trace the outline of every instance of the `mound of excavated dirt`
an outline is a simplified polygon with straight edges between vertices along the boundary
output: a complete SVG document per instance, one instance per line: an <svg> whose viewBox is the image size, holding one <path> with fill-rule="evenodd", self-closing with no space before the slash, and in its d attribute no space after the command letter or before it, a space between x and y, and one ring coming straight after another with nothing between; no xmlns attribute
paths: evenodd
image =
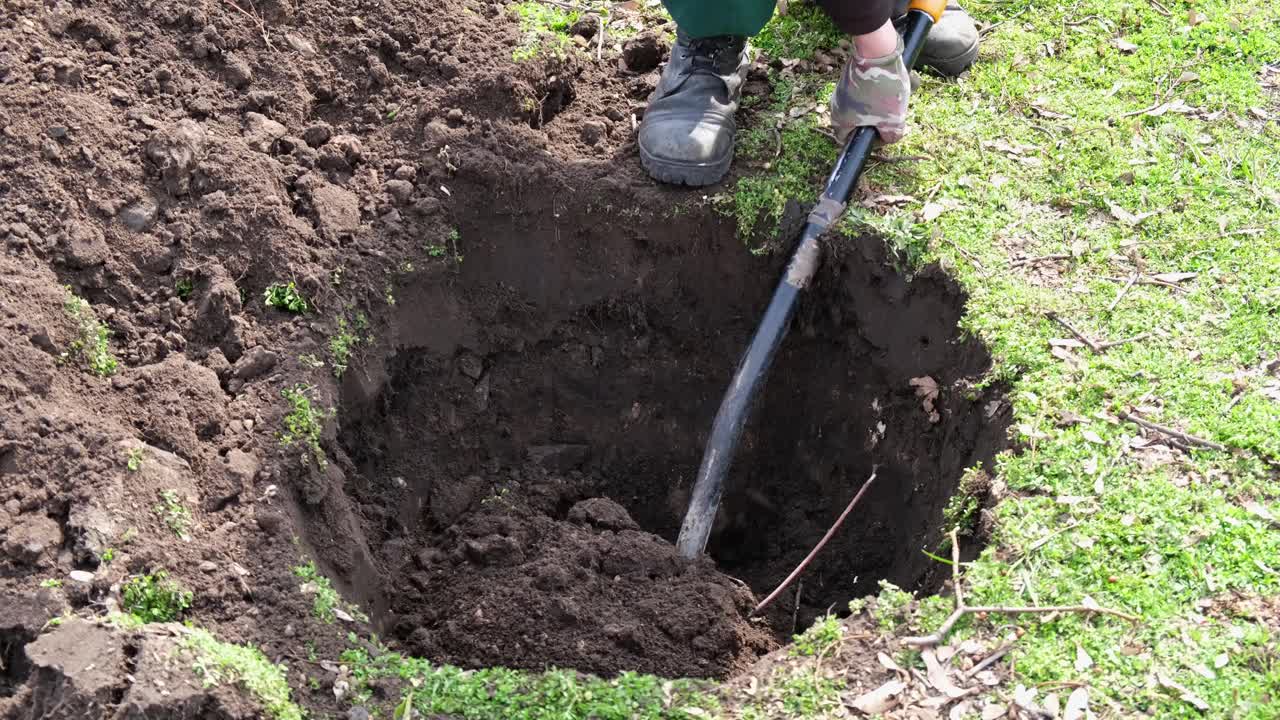
<svg viewBox="0 0 1280 720"><path fill-rule="evenodd" d="M791 631L791 615L748 620L752 600L805 552L873 463L888 463L889 479L868 498L869 524L838 542L799 604L802 620L884 578L924 588L933 580L919 558L964 467L991 456L1001 436L990 396L966 388L986 356L954 333L960 297L936 272L909 284L886 269L875 248L830 263L761 405L767 420L750 427L712 555L748 585L703 563L679 563L669 545L718 397L777 275L779 258L752 258L696 193L656 187L640 173L633 153L634 120L654 82L655 37L593 51L511 61L523 39L505 2L454 0L67 3L8 0L0 6L0 682L0 714L94 715L94 709L235 717L253 713L229 695L193 690L160 629L130 633L69 621L50 634L48 620L67 611L91 617L118 608L123 579L162 569L194 595L184 618L286 663L296 699L314 712L336 712L333 669L306 657L337 658L349 632L385 634L396 647L454 663L725 676ZM323 622L293 568L310 559L373 620ZM324 430L287 443L283 390L301 387ZM290 282L308 303L302 316L265 305L267 288ZM907 380L927 375L938 383L932 420ZM171 694L143 692L172 680Z"/></svg>

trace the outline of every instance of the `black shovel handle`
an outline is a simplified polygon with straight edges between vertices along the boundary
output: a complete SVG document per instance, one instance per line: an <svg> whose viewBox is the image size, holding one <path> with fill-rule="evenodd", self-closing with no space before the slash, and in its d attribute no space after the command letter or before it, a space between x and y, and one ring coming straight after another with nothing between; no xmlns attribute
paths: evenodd
<svg viewBox="0 0 1280 720"><path fill-rule="evenodd" d="M704 551L722 495L724 479L729 470L752 402L788 329L800 294L814 275L820 259L819 237L842 212L865 166L877 136L875 128L864 125L851 133L830 175L820 200L810 215L782 279L747 350L742 357L716 416L677 542L678 554L692 560ZM914 65L929 31L945 7L946 0L914 0L899 27L903 35L904 61L909 68Z"/></svg>

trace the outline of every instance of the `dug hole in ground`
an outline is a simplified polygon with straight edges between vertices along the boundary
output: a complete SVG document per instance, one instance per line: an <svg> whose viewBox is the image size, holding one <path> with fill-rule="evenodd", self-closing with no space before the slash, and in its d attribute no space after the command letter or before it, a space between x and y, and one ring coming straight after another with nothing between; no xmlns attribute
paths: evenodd
<svg viewBox="0 0 1280 720"><path fill-rule="evenodd" d="M9 1L0 33L0 238L0 368L0 710L17 717L104 715L117 711L250 717L258 710L234 685L209 686L191 672L200 654L178 626L101 622L122 607L121 586L159 572L191 594L179 618L286 665L295 701L312 711L339 712L328 666L356 635L376 633L395 650L465 667L568 668L608 675L630 670L672 677L730 678L822 615L888 582L931 593L944 579L922 549L938 547L945 509L965 470L988 461L1002 446L1007 415L998 389L979 385L989 358L957 329L964 297L939 269L901 276L877 238L833 242L748 424L705 560L685 564L672 548L713 414L782 267L782 255L753 255L701 193L654 186L636 167L633 125L657 71L577 53L512 62L523 36L501 3L262 4L108 3L96 8ZM878 481L802 579L803 587L754 619L748 613L816 543L875 466ZM341 599L317 612L330 583Z"/></svg>

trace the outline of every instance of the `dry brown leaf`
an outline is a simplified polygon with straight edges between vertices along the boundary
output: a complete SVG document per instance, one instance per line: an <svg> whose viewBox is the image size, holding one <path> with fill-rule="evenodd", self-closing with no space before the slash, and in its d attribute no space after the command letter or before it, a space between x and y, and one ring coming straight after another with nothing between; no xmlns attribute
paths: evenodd
<svg viewBox="0 0 1280 720"><path fill-rule="evenodd" d="M904 673L905 671L891 658L883 652L879 652L877 655L877 659L880 664L887 669L899 673Z"/></svg>
<svg viewBox="0 0 1280 720"><path fill-rule="evenodd" d="M897 705L896 697L906 688L906 684L898 680L892 680L885 683L876 689L863 694L848 703L852 707L868 715L872 715L886 712Z"/></svg>
<svg viewBox="0 0 1280 720"><path fill-rule="evenodd" d="M1114 38L1111 44L1124 54L1130 54L1134 52L1138 49L1137 45L1122 38Z"/></svg>
<svg viewBox="0 0 1280 720"><path fill-rule="evenodd" d="M1056 346L1051 348L1051 355L1067 363L1071 369L1077 369L1081 367L1081 363L1078 357L1065 348Z"/></svg>
<svg viewBox="0 0 1280 720"><path fill-rule="evenodd" d="M1115 219L1126 225L1133 227L1139 226L1142 222L1159 213L1155 211L1134 214L1112 203L1107 202L1107 206L1110 213Z"/></svg>
<svg viewBox="0 0 1280 720"><path fill-rule="evenodd" d="M1188 9L1188 19L1187 21L1189 26L1194 27L1204 22L1205 18L1202 14L1198 13L1194 8Z"/></svg>
<svg viewBox="0 0 1280 720"><path fill-rule="evenodd" d="M995 720L1008 715L1008 709L1005 705L999 704L988 704L983 707L980 716L982 720Z"/></svg>
<svg viewBox="0 0 1280 720"><path fill-rule="evenodd" d="M1048 343L1054 347L1079 348L1085 347L1084 343L1076 339L1068 338L1051 338Z"/></svg>
<svg viewBox="0 0 1280 720"><path fill-rule="evenodd" d="M1096 444L1104 444L1103 439L1094 431L1090 429L1086 429L1082 431L1083 438L1089 442Z"/></svg>
<svg viewBox="0 0 1280 720"><path fill-rule="evenodd" d="M930 222L936 219L950 208L941 203L930 202L925 204L921 211L921 220L924 222Z"/></svg>
<svg viewBox="0 0 1280 720"><path fill-rule="evenodd" d="M862 200L861 204L867 207L873 207L881 205L900 205L916 201L916 197L909 195L901 195L880 194L871 196Z"/></svg>
<svg viewBox="0 0 1280 720"><path fill-rule="evenodd" d="M1084 672L1093 666L1094 662L1088 653L1078 643L1076 646L1076 659L1074 664L1075 668L1078 672Z"/></svg>
<svg viewBox="0 0 1280 720"><path fill-rule="evenodd" d="M929 376L910 378L909 383L915 389L917 397L921 398L924 411L928 414L931 423L936 423L940 421L940 415L936 409L936 402L939 396L939 390L936 380Z"/></svg>
<svg viewBox="0 0 1280 720"><path fill-rule="evenodd" d="M1275 517L1267 507L1256 501L1251 501L1244 503L1244 509L1250 513L1274 525L1280 525L1280 520Z"/></svg>
<svg viewBox="0 0 1280 720"><path fill-rule="evenodd" d="M1088 691L1084 688L1078 688L1071 693L1068 699L1062 715L1062 720L1085 720L1093 716L1088 707Z"/></svg>
<svg viewBox="0 0 1280 720"><path fill-rule="evenodd" d="M293 33L285 33L285 38L289 45L298 51L306 55L313 55L317 53L315 45L308 39L300 35Z"/></svg>
<svg viewBox="0 0 1280 720"><path fill-rule="evenodd" d="M949 698L953 699L965 696L970 693L971 689L963 689L957 686L952 682L946 669L937 657L934 649L927 649L921 653L925 663L927 678L933 688L943 693Z"/></svg>
<svg viewBox="0 0 1280 720"><path fill-rule="evenodd" d="M1158 683L1164 688L1176 691L1179 695L1179 699L1191 705L1201 712L1206 712L1212 708L1208 703L1185 687L1162 674L1157 674Z"/></svg>
<svg viewBox="0 0 1280 720"><path fill-rule="evenodd" d="M1199 272L1171 272L1169 273L1162 273L1152 276L1153 279L1163 282L1172 283L1176 283L1197 277Z"/></svg>

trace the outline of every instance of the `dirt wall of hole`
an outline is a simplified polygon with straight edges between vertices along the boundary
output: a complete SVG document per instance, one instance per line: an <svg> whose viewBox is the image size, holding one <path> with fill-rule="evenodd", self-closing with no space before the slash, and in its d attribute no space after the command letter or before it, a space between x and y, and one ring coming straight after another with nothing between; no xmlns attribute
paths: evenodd
<svg viewBox="0 0 1280 720"><path fill-rule="evenodd" d="M551 202L537 212L487 213L459 219L465 259L408 279L375 348L344 382L339 460L324 482L340 495L315 517L302 518L308 541L391 635L414 652L462 665L565 666L606 673L632 669L672 675L724 676L746 665L792 630L793 606L764 618L747 618L750 608L819 538L875 464L880 476L861 509L806 576L798 616L801 623L874 588L881 577L911 588L934 588L933 571L920 549L935 546L943 509L964 468L991 458L1003 436L1003 407L996 392L973 387L989 362L981 346L956 334L963 299L943 273L928 269L909 282L892 270L878 241L868 239L833 249L804 305L748 428L709 552L715 562L681 563L671 547L716 406L781 268L782 258L758 258L746 252L727 224L703 209L667 217L629 217L604 207L575 211ZM930 411L910 379L928 377L939 386Z"/></svg>

